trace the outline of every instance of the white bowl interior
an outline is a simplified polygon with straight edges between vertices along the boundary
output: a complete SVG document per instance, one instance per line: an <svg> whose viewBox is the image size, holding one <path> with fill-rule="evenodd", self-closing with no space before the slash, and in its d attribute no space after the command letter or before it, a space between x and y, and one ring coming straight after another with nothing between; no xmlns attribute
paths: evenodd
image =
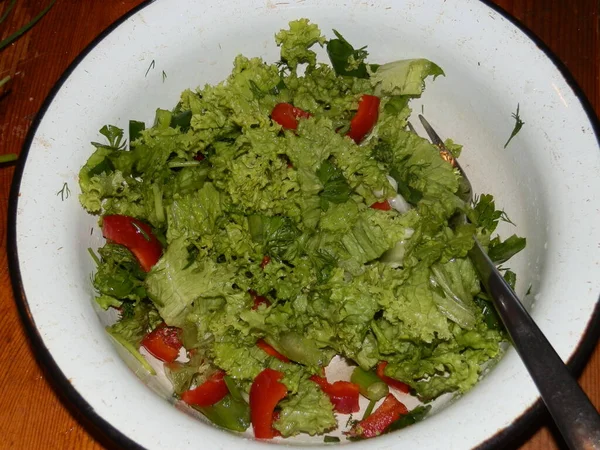
<svg viewBox="0 0 600 450"><path fill-rule="evenodd" d="M101 139L97 130L107 122L127 129L128 119L152 121L156 107L173 108L182 89L221 81L229 73L235 55L261 56L271 63L280 57L272 36L294 18L309 17L329 37L334 27L356 46L368 45L371 63L414 57L430 58L444 68L446 76L429 83L422 99L412 103L415 113L423 112L438 133L465 145L461 161L478 193L492 193L518 227L507 225L500 230L505 237L515 232L528 238L527 249L509 263L519 276L518 291L536 321L564 360L573 354L596 303L600 289L600 229L597 224L600 186L600 154L594 131L576 95L544 53L508 20L476 0L415 2L386 0L374 3L308 0L277 3L254 0L238 2L163 0L151 4L117 27L79 63L49 106L36 131L23 174L17 213L17 240L21 277L30 311L45 344L66 377L101 417L146 448L184 448L199 442L211 448L263 447L267 445L217 430L186 415L147 388L125 364L103 329L108 317L98 318L89 276L95 268L87 250L103 243L96 221L79 207L77 173L92 151L89 141ZM383 448L410 443L411 448L468 448L479 444L509 424L535 402L538 393L513 349L473 390L445 410L406 430L360 444L364 448ZM517 103L526 125L506 149L502 147L512 131ZM152 379L140 369L137 375L165 398L169 396L163 380ZM67 182L72 194L63 201L55 193Z"/></svg>

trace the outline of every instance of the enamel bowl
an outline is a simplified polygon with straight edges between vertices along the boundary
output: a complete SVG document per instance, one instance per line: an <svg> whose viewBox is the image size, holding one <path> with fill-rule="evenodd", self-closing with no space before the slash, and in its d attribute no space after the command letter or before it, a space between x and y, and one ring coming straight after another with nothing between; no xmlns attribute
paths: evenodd
<svg viewBox="0 0 600 450"><path fill-rule="evenodd" d="M411 104L416 114L423 111L438 133L465 145L460 161L478 193L491 192L517 226L506 225L499 233L527 236L527 249L509 263L520 279L516 289L538 324L564 360L580 368L598 338L598 295L600 291L600 197L600 157L597 120L571 77L543 47L502 13L476 0L414 2L406 0L357 1L295 0L279 3L273 1L161 0L144 4L109 29L80 56L50 94L29 135L15 175L9 220L9 255L16 297L38 353L62 393L100 429L122 446L130 448L270 448L269 444L220 430L174 406L165 377L151 377L113 344L103 327L115 318L97 311L90 278L95 266L86 249L99 247L103 241L94 217L87 215L78 203L78 171L93 150L89 142L99 140L98 130L107 122L126 128L130 118L151 122L157 107L172 109L183 89L221 81L227 75L238 52L276 62L279 56L273 36L292 19L308 17L330 38L335 28L357 47L368 45L369 63L424 56L440 65L447 75L429 83L422 99ZM426 420L398 432L356 444L365 449L393 448L449 449L501 447L524 428L540 408L536 388L512 347L472 391L454 401L443 401ZM508 146L503 148L516 122L511 116L518 107L525 125ZM323 445L321 439L289 441L298 446Z"/></svg>

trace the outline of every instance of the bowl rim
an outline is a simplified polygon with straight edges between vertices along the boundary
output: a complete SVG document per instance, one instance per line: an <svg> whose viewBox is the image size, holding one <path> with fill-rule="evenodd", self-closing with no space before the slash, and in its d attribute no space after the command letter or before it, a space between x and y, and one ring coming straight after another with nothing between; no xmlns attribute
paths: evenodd
<svg viewBox="0 0 600 450"><path fill-rule="evenodd" d="M21 183L29 151L38 128L54 98L75 69L91 51L120 25L157 0L144 0L112 23L86 46L69 65L48 93L26 136L13 176L8 201L7 232L7 250L9 274L13 291L13 295L32 350L37 362L46 374L59 399L85 428L90 433L101 441L107 439L121 448L141 450L145 449L99 415L68 380L45 345L30 310L23 286L20 269L17 240L17 210ZM596 140L600 146L600 120L587 97L568 68L548 46L547 44L516 18L490 0L478 0L483 4L499 14L526 35L553 64L577 97L593 129ZM523 437L528 431L537 430L543 418L548 416L540 397L508 426L500 430L477 446L476 450L487 450L503 448ZM579 342L566 364L574 375L579 376L588 361L600 338L600 297L599 297Z"/></svg>

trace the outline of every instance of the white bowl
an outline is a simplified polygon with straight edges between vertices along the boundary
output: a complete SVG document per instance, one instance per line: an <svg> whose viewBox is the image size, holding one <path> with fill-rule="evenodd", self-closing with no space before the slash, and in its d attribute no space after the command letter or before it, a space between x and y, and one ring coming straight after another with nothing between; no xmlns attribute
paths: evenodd
<svg viewBox="0 0 600 450"><path fill-rule="evenodd" d="M96 425L123 446L153 448L267 448L267 444L223 432L174 408L162 379L145 376L135 365L113 346L103 327L111 319L96 313L90 276L95 267L86 250L103 242L94 217L87 215L79 205L77 173L92 151L89 142L99 138L97 130L107 122L125 127L129 118L151 121L156 107L173 108L182 89L220 81L228 74L235 55L262 56L269 62L279 59L272 35L293 19L307 17L329 35L334 27L356 46L368 45L371 63L413 57L427 57L442 66L447 75L429 83L422 99L411 104L417 113L424 104L426 116L439 133L465 145L461 161L477 192L490 192L518 226L516 231L528 239L527 249L510 264L519 275L518 292L561 357L579 366L597 339L598 297L600 290L600 229L599 225L600 157L597 120L573 80L546 50L500 12L476 0L415 2L404 0L386 0L375 2L310 0L221 2L216 0L160 0L136 9L91 45L70 68L49 96L29 135L18 166L11 195L9 238L11 272L17 299L40 357L53 374L59 388ZM357 444L366 449L387 448L453 449L500 445L526 422L539 396L516 352L510 349L500 363L467 395L426 420L402 431ZM513 127L516 104L526 125L506 149L502 148ZM63 200L55 194L66 182L72 194Z"/></svg>

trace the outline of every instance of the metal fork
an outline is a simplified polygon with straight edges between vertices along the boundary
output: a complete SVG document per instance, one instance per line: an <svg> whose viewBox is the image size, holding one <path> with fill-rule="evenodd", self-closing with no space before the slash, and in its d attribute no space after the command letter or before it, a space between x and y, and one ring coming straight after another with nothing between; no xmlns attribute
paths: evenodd
<svg viewBox="0 0 600 450"><path fill-rule="evenodd" d="M565 441L570 448L575 450L600 450L600 416L586 395L549 342L523 306L515 293L501 275L476 238L473 247L468 253L486 290L492 299L495 307L514 345L537 387L543 400ZM472 187L463 169L425 118L419 114L419 119L433 144L438 147L442 157L458 170L461 175L458 194L461 199L468 203L472 202ZM409 123L409 127L414 133L414 128ZM462 221L467 219L462 215Z"/></svg>

